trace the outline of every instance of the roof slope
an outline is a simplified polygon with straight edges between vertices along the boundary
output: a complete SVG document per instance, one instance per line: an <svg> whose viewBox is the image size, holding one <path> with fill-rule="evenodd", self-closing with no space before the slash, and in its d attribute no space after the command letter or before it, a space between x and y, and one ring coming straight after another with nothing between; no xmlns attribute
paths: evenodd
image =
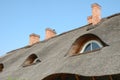
<svg viewBox="0 0 120 80"><path fill-rule="evenodd" d="M5 56L1 58L0 59L0 63L2 63L4 64L4 68L3 72L0 73L0 80L5 80L9 77L11 77L19 79L36 80L40 80L47 76L48 75L56 73L73 73L86 76L98 76L102 75L115 74L120 73L120 48L119 49L120 43L120 13L119 13L103 19L100 23L94 26L92 25L87 25L83 27L64 33L48 40L40 42L32 46L28 46L20 49L15 50L10 52ZM105 47L102 49L98 51L90 53L91 54L85 54L74 56L69 56L68 52L70 48L76 39L81 36L85 34L89 34L89 33L97 35L99 38L107 44L110 46ZM36 54L41 61L40 63L27 67L23 67L21 66L26 59L29 55L34 54L32 53ZM87 29L89 28L90 30ZM64 55L66 55L67 53L67 56Z"/></svg>

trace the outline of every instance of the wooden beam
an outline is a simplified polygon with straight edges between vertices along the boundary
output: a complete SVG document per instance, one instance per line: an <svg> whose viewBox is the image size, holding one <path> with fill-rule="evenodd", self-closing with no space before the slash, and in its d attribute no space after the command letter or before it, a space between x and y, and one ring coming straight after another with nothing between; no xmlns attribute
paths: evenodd
<svg viewBox="0 0 120 80"><path fill-rule="evenodd" d="M80 80L78 75L75 75L76 80Z"/></svg>
<svg viewBox="0 0 120 80"><path fill-rule="evenodd" d="M95 77L92 77L92 80L95 80Z"/></svg>
<svg viewBox="0 0 120 80"><path fill-rule="evenodd" d="M111 75L109 76L110 80L114 80L113 79Z"/></svg>
<svg viewBox="0 0 120 80"><path fill-rule="evenodd" d="M66 74L62 74L61 76L61 80L65 80L67 75Z"/></svg>

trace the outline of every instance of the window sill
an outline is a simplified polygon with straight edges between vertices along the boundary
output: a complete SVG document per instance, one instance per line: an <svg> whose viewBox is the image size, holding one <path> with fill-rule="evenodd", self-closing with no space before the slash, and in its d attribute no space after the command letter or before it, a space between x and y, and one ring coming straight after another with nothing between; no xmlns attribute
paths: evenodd
<svg viewBox="0 0 120 80"><path fill-rule="evenodd" d="M99 48L101 49L98 49L91 51L80 53L73 54L72 56L75 56L87 54L98 51L99 51L103 48Z"/></svg>

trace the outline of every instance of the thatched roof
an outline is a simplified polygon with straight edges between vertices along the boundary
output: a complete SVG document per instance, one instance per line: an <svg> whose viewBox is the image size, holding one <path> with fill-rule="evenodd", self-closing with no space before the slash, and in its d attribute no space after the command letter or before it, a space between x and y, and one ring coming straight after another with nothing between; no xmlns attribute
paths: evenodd
<svg viewBox="0 0 120 80"><path fill-rule="evenodd" d="M49 75L57 73L68 73L77 74L85 76L97 76L113 74L119 74L120 72L120 27L120 13L119 13L103 19L102 20L101 22L94 26L90 24L64 33L52 38L48 40L42 41L37 43L32 46L28 46L12 51L7 53L7 55L1 58L0 59L0 63L4 64L4 68L2 72L0 72L0 80L5 80L9 77L11 77L19 79L36 80L40 80ZM108 45L99 50L86 54L81 54L74 56L69 55L69 51L74 42L80 37L86 34L93 34L100 38L102 41ZM24 67L22 66L25 61L31 54L36 54L37 57L41 62L34 64L30 66Z"/></svg>

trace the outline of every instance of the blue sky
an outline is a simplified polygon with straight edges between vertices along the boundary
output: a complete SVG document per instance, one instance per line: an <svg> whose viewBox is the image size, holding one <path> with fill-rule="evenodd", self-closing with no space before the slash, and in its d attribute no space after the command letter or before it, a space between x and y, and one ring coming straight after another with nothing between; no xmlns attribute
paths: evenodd
<svg viewBox="0 0 120 80"><path fill-rule="evenodd" d="M60 34L67 31L80 27L87 24L87 16L90 16L91 14L91 4L93 3L97 3L101 5L102 7L102 17L106 17L116 13L119 13L120 11L120 0L0 0L0 56L4 55L5 53L18 48L28 45L29 41L29 34L34 33L38 34L41 36L41 40L44 40L45 35L45 29L49 27L50 28L52 28L56 30L57 34Z"/></svg>

